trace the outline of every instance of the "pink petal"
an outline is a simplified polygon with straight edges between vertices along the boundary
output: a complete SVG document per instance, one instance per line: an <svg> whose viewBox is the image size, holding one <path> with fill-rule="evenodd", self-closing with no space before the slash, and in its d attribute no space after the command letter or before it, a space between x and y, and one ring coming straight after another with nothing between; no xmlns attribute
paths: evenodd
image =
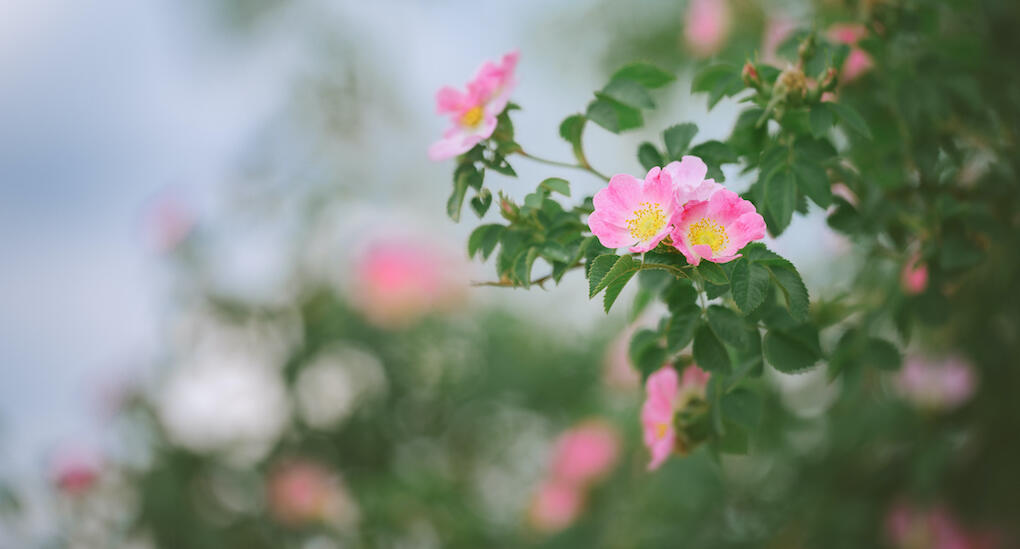
<svg viewBox="0 0 1020 549"><path fill-rule="evenodd" d="M593 235L597 237L602 245L607 248L616 249L633 244L634 240L630 235L627 229L614 224L604 219L604 211L596 211L588 217L588 225Z"/></svg>
<svg viewBox="0 0 1020 549"><path fill-rule="evenodd" d="M460 91L450 86L445 86L438 91L436 96L437 110L438 114L458 113L463 110L467 100L467 96Z"/></svg>

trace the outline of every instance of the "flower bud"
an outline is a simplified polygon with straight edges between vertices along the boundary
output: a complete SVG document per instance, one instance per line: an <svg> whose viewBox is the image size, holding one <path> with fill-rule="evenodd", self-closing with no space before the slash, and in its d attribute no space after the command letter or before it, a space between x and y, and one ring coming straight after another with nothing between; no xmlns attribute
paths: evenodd
<svg viewBox="0 0 1020 549"><path fill-rule="evenodd" d="M838 82L838 72L835 68L829 67L825 73L821 80L820 88L822 92L832 91L836 86Z"/></svg>
<svg viewBox="0 0 1020 549"><path fill-rule="evenodd" d="M760 78L758 72L752 63L748 60L743 67L742 72L742 78L745 84L750 87L758 88L761 84Z"/></svg>
<svg viewBox="0 0 1020 549"><path fill-rule="evenodd" d="M806 96L807 88L807 79L802 69L798 67L790 66L779 75L776 86L776 95L785 96L789 104L795 105Z"/></svg>
<svg viewBox="0 0 1020 549"><path fill-rule="evenodd" d="M501 192L499 193L500 202L500 212L502 216L509 221L513 222L517 220L519 216L519 206Z"/></svg>

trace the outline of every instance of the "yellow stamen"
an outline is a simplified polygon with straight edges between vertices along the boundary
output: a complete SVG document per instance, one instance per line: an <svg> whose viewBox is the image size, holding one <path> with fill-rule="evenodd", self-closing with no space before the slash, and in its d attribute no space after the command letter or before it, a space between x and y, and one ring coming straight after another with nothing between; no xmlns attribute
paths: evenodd
<svg viewBox="0 0 1020 549"><path fill-rule="evenodd" d="M633 213L632 217L625 222L631 236L636 240L640 242L646 241L652 238L660 232L665 226L667 221L661 207L657 204L647 202L643 202L639 206Z"/></svg>
<svg viewBox="0 0 1020 549"><path fill-rule="evenodd" d="M473 128L480 124L483 118L483 110L481 106L474 106L462 115L461 122L463 126Z"/></svg>
<svg viewBox="0 0 1020 549"><path fill-rule="evenodd" d="M655 435L658 440L664 438L669 427L668 423L659 423L655 425Z"/></svg>
<svg viewBox="0 0 1020 549"><path fill-rule="evenodd" d="M698 245L708 245L714 254L719 254L729 243L729 238L724 227L719 224L710 218L706 217L691 225L688 231L688 239L691 246Z"/></svg>

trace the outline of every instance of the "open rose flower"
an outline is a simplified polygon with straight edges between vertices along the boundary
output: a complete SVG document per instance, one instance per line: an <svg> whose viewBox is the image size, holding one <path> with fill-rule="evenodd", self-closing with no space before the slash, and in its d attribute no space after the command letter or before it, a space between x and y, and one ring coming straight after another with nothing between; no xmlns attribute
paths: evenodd
<svg viewBox="0 0 1020 549"><path fill-rule="evenodd" d="M552 476L566 482L579 486L583 486L605 475L616 462L619 449L619 439L615 430L609 425L600 421L587 421L563 433L556 442L551 469Z"/></svg>
<svg viewBox="0 0 1020 549"><path fill-rule="evenodd" d="M349 524L358 518L358 508L344 488L339 478L317 462L301 459L291 459L276 464L271 471L267 484L267 493L270 512L275 519L285 525L295 527L318 523L326 523L340 526Z"/></svg>
<svg viewBox="0 0 1020 549"><path fill-rule="evenodd" d="M607 187L595 194L593 201L595 210L589 218L588 224L592 232L606 248L628 247L629 251L636 253L644 252L652 249L670 233L674 216L686 202L706 199L722 187L711 180L704 180L707 168L700 158L686 155L680 162L674 162L663 168L654 167L647 173L643 182L627 174L618 174L612 177Z"/></svg>
<svg viewBox="0 0 1020 549"><path fill-rule="evenodd" d="M712 194L708 200L697 201L686 204L675 219L672 234L673 245L681 252L692 265L698 265L702 259L718 263L728 262L740 256L737 252L750 242L765 237L766 225L762 216L757 213L753 204L727 189L720 189Z"/></svg>
<svg viewBox="0 0 1020 549"><path fill-rule="evenodd" d="M829 38L836 43L848 45L851 49L842 69L842 77L845 82L849 82L857 78L872 68L874 63L869 54L856 46L859 40L866 36L868 32L864 25L852 24L837 24L829 28L828 33Z"/></svg>
<svg viewBox="0 0 1020 549"><path fill-rule="evenodd" d="M483 140L491 136L497 125L497 117L505 108L516 82L514 74L519 55L516 50L505 55L498 64L488 61L481 67L473 80L467 84L466 92L447 86L439 90L436 97L438 114L451 116L452 125L444 134L442 139L431 146L428 152L430 159L437 161L448 159L464 153Z"/></svg>
<svg viewBox="0 0 1020 549"><path fill-rule="evenodd" d="M693 364L688 366L680 377L672 366L664 366L649 376L646 382L646 399L642 407L641 416L645 444L651 453L651 459L647 470L654 470L663 464L676 447L677 435L674 424L675 413L686 406L690 401L696 398L704 399L710 374Z"/></svg>

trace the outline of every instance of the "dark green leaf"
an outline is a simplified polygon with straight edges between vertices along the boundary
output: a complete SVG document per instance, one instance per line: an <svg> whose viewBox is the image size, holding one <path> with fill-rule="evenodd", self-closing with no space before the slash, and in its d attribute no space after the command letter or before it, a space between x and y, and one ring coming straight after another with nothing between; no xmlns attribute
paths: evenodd
<svg viewBox="0 0 1020 549"><path fill-rule="evenodd" d="M605 254L597 257L588 264L588 268L589 288L590 288L589 297L593 298L604 286L602 282L606 275L615 264L621 257L614 254Z"/></svg>
<svg viewBox="0 0 1020 549"><path fill-rule="evenodd" d="M816 342L812 346L812 342L801 334L773 329L768 331L764 339L763 346L764 356L773 367L784 373L795 373L803 371L814 365L820 357ZM817 332L814 336L817 340Z"/></svg>
<svg viewBox="0 0 1020 549"><path fill-rule="evenodd" d="M745 388L738 388L722 396L721 404L725 418L752 431L757 428L762 410L762 404L761 397L756 393Z"/></svg>
<svg viewBox="0 0 1020 549"><path fill-rule="evenodd" d="M725 285L729 283L729 279L727 277L725 272L718 264L709 261L703 260L697 268L698 271L705 280L713 284L720 285Z"/></svg>
<svg viewBox="0 0 1020 549"><path fill-rule="evenodd" d="M675 79L674 75L663 70L651 64L638 62L626 65L613 74L612 79L624 79L631 80L647 88L657 88L670 83Z"/></svg>
<svg viewBox="0 0 1020 549"><path fill-rule="evenodd" d="M745 313L750 313L760 306L766 295L770 281L769 271L764 267L752 262L746 258L740 258L734 268L731 283L733 298L739 308Z"/></svg>
<svg viewBox="0 0 1020 549"><path fill-rule="evenodd" d="M583 157L582 138L583 130L587 120L583 115L576 114L568 117L562 121L559 127L559 133L562 138L571 144L575 158L580 161Z"/></svg>
<svg viewBox="0 0 1020 549"><path fill-rule="evenodd" d="M483 217L491 205L492 201L492 197L491 192L487 189L484 188L476 194L471 201L471 205L476 214L479 218Z"/></svg>
<svg viewBox="0 0 1020 549"><path fill-rule="evenodd" d="M613 133L617 133L642 126L644 122L640 110L628 106L600 93L596 93L597 99L589 103L586 114L587 118Z"/></svg>
<svg viewBox="0 0 1020 549"><path fill-rule="evenodd" d="M899 350L890 341L875 337L869 337L866 341L866 345L863 350L862 361L867 364L883 370L898 370L901 365L901 356Z"/></svg>
<svg viewBox="0 0 1020 549"><path fill-rule="evenodd" d="M707 318L709 325L718 337L724 342L729 344L738 349L746 347L749 343L747 335L747 326L743 319L731 309L718 305L711 305L706 312Z"/></svg>
<svg viewBox="0 0 1020 549"><path fill-rule="evenodd" d="M639 146L638 153L638 159L644 169L649 170L654 167L662 167L665 163L661 155L654 145L648 142L644 142Z"/></svg>
<svg viewBox="0 0 1020 549"><path fill-rule="evenodd" d="M698 131L697 125L690 123L683 123L668 128L664 131L663 136L666 147L669 160L680 160L682 156L687 150L690 143L693 138Z"/></svg>
<svg viewBox="0 0 1020 549"><path fill-rule="evenodd" d="M780 289L785 300L785 304L791 315L798 320L807 318L809 306L809 296L806 288L799 274L791 263L782 260L786 263L770 265L769 268Z"/></svg>
<svg viewBox="0 0 1020 549"><path fill-rule="evenodd" d="M627 271L615 278L607 285L604 296L604 309L606 313L609 313L612 306L619 295L628 282L634 275L638 271L634 270Z"/></svg>
<svg viewBox="0 0 1020 549"><path fill-rule="evenodd" d="M807 161L803 161L794 165L794 172L796 176L797 184L801 192L812 200L821 207L826 208L831 204L832 200L831 187L828 176L825 171L820 165Z"/></svg>
<svg viewBox="0 0 1020 549"><path fill-rule="evenodd" d="M569 182L561 178L552 178L548 178L541 182L538 189L543 189L549 192L556 192L569 197L570 195L570 191Z"/></svg>
<svg viewBox="0 0 1020 549"><path fill-rule="evenodd" d="M468 186L468 178L464 177L457 177L454 181L454 187L447 203L447 212L449 217L455 222L459 222L461 210Z"/></svg>
<svg viewBox="0 0 1020 549"><path fill-rule="evenodd" d="M622 104L635 108L644 109L650 109L655 107L654 101L645 87L632 80L623 78L618 78L613 80L602 89L601 93L607 97L611 98Z"/></svg>
<svg viewBox="0 0 1020 549"><path fill-rule="evenodd" d="M483 259L487 259L499 242L500 237L505 229L504 226L497 224L488 224L477 227L471 234L468 241L468 249L469 257L474 257L476 253L480 251Z"/></svg>
<svg viewBox="0 0 1020 549"><path fill-rule="evenodd" d="M862 117L852 108L844 104L833 102L825 102L824 105L837 117L851 129L868 139L872 139L872 134L870 129Z"/></svg>
<svg viewBox="0 0 1020 549"><path fill-rule="evenodd" d="M764 194L766 208L773 219L774 225L768 228L775 234L780 234L790 223L796 203L796 181L792 172L783 168L777 168L766 180Z"/></svg>
<svg viewBox="0 0 1020 549"><path fill-rule="evenodd" d="M700 323L695 332L693 347L693 359L703 370L725 374L730 369L730 358L724 347L707 323Z"/></svg>
<svg viewBox="0 0 1020 549"><path fill-rule="evenodd" d="M668 322L666 334L668 348L670 353L677 353L687 346L692 340L701 315L701 309L696 305L690 304L682 307L673 312Z"/></svg>
<svg viewBox="0 0 1020 549"><path fill-rule="evenodd" d="M834 124L834 118L832 112L825 107L824 104L817 104L811 107L809 118L812 134L818 137L825 137Z"/></svg>
<svg viewBox="0 0 1020 549"><path fill-rule="evenodd" d="M594 288L594 296L603 289L613 284L617 279L626 275L628 279L640 269L641 263L629 255L623 255L617 260L599 283Z"/></svg>

